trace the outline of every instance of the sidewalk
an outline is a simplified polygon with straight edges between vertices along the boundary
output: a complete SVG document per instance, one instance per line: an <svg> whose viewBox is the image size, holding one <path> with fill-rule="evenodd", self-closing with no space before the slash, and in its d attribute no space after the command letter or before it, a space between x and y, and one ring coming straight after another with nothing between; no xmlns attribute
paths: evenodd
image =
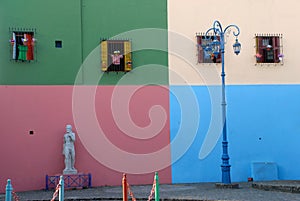
<svg viewBox="0 0 300 201"><path fill-rule="evenodd" d="M222 201L226 200L235 201L300 201L300 181L272 181L267 182L239 183L239 189L227 189L217 188L214 183L181 184L160 184L160 199L166 201L179 201L183 200L194 201ZM122 200L122 186L107 186L103 187L96 187L87 189L75 190L65 190L65 201L79 201L100 200L105 201ZM45 190L38 191L18 192L19 200L24 201L28 200L35 201L50 201L52 198L54 190L44 191ZM147 200L152 188L152 185L141 185L137 186L130 186L134 196L138 200ZM0 193L0 201L5 200L5 195ZM282 192L282 190L287 191L289 192ZM131 200L130 196L127 200Z"/></svg>

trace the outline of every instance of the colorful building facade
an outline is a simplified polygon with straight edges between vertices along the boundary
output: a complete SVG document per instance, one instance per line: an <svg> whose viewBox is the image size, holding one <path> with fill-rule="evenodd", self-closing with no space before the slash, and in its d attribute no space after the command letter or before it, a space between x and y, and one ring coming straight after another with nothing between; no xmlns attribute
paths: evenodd
<svg viewBox="0 0 300 201"><path fill-rule="evenodd" d="M82 173L92 173L92 186L111 185L121 185L122 173L127 173L130 184L149 184L153 182L154 171L159 173L161 183L219 182L221 178L221 95L221 64L206 57L198 40L218 19L223 25L236 24L241 32L238 38L242 46L241 52L237 57L231 48L235 40L232 29L226 37L225 57L228 139L232 182L247 181L248 176L258 180L278 179L287 180L300 178L297 168L300 156L298 149L299 135L299 84L297 58L298 30L293 27L297 22L292 13L296 12L297 1L289 0L282 4L279 0L253 1L217 1L217 7L208 2L192 0L185 1L175 0L122 0L101 1L97 0L33 1L5 0L0 3L0 68L1 98L0 191L4 192L6 181L9 177L16 191L39 189L45 188L45 175L61 175L64 168L62 147L66 124L72 124L76 135L76 169ZM121 52L120 66L114 66L112 54L117 51Z"/></svg>

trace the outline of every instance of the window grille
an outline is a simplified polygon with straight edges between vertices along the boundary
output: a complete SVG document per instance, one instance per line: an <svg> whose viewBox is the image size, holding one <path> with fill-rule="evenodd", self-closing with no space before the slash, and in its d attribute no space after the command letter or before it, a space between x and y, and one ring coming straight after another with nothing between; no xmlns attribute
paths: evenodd
<svg viewBox="0 0 300 201"><path fill-rule="evenodd" d="M205 47L215 39L215 36L220 42L220 36L216 36L211 35L205 36L205 33L196 33L197 43L197 51L198 63L221 63L222 58L221 54L218 54L218 56L216 56L213 54L209 54L205 51Z"/></svg>
<svg viewBox="0 0 300 201"><path fill-rule="evenodd" d="M256 63L258 64L262 64L266 63L268 64L272 63L276 64L279 63L283 64L283 56L284 58L283 51L282 38L282 34L255 34L255 53Z"/></svg>
<svg viewBox="0 0 300 201"><path fill-rule="evenodd" d="M10 54L11 60L15 61L26 62L30 62L36 60L36 46L35 48L36 40L36 29L32 28L9 28L10 36L9 43L10 41Z"/></svg>
<svg viewBox="0 0 300 201"><path fill-rule="evenodd" d="M127 72L132 70L132 62L131 45L131 41L129 40L110 40L102 39L100 43L101 49L101 67L102 71L107 72L113 71L116 72Z"/></svg>

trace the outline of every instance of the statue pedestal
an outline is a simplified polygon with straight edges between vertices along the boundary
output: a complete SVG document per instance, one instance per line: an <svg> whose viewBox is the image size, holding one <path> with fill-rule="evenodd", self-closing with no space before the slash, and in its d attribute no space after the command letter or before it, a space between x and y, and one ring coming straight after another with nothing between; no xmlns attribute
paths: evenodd
<svg viewBox="0 0 300 201"><path fill-rule="evenodd" d="M78 173L76 169L67 169L63 170L63 175L73 175Z"/></svg>
<svg viewBox="0 0 300 201"><path fill-rule="evenodd" d="M64 188L67 189L83 188L87 188L91 187L91 181L92 177L90 173L86 174L82 173L77 173L75 174L63 174L64 182ZM52 176L46 175L46 190L53 189L55 189L59 183L60 177L60 175L56 175Z"/></svg>

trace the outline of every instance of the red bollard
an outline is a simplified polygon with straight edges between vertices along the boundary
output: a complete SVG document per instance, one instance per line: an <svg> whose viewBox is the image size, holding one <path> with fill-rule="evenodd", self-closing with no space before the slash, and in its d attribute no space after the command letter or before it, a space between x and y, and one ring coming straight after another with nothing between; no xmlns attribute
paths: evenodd
<svg viewBox="0 0 300 201"><path fill-rule="evenodd" d="M122 180L123 194L123 201L128 201L128 193L127 182L126 175L124 172Z"/></svg>

